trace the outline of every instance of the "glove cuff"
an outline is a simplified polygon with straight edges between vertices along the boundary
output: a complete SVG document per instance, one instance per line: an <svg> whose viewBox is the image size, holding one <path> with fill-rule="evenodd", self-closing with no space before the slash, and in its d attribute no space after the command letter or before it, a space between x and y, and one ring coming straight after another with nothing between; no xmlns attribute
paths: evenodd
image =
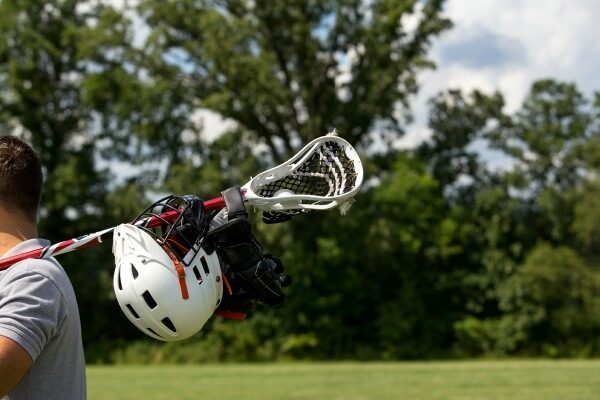
<svg viewBox="0 0 600 400"><path fill-rule="evenodd" d="M237 271L246 270L256 265L263 258L261 247L251 233L251 227L248 221L243 219L234 219L221 226L216 228L209 232L208 238L215 243L224 262L228 264Z"/></svg>

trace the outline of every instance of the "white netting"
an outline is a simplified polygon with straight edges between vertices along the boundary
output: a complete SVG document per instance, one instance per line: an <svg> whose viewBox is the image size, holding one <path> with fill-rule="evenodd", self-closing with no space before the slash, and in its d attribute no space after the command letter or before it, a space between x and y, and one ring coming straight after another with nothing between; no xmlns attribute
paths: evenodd
<svg viewBox="0 0 600 400"><path fill-rule="evenodd" d="M298 168L290 174L278 180L269 183L260 188L257 194L262 197L268 198L275 197L282 192L297 195L312 195L324 197L330 197L342 195L355 188L357 176L354 161L348 158L343 147L335 141L328 141L321 144L307 160ZM304 199L303 203L311 202Z"/></svg>
<svg viewBox="0 0 600 400"><path fill-rule="evenodd" d="M328 198L339 196L349 192L356 187L358 176L355 163L346 153L346 149L338 141L333 140L324 142L317 147L309 158L305 160L303 164L288 175L260 187L257 192L258 196L265 198L277 198L279 194L292 195L309 195L322 197L324 199L316 200L301 199L302 204L325 205L331 202ZM264 221L273 223L287 220L292 216L307 210L289 210L285 211L263 212Z"/></svg>

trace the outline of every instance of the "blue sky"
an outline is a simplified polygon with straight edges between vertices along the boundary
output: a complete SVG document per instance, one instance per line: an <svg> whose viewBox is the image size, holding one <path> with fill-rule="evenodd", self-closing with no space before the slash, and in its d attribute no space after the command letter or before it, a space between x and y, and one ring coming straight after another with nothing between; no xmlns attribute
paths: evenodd
<svg viewBox="0 0 600 400"><path fill-rule="evenodd" d="M573 82L588 96L600 89L600 1L596 0L487 0L483 1L465 0L451 0L446 3L445 14L454 22L454 28L436 39L429 54L437 64L437 70L424 72L420 76L421 90L411 103L417 120L407 128L407 134L398 142L401 147L412 147L429 137L429 131L426 126L427 116L427 100L440 91L450 88L460 88L466 90L478 89L488 92L499 90L505 97L508 112L518 109L532 82L537 79L548 77Z"/></svg>

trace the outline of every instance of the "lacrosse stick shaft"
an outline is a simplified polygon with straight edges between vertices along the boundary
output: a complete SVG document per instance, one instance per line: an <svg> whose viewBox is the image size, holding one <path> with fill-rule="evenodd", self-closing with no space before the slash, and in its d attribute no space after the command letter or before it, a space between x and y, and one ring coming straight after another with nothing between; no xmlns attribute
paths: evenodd
<svg viewBox="0 0 600 400"><path fill-rule="evenodd" d="M104 235L111 234L115 227L107 229L79 237L67 240L41 248L35 249L30 251L5 258L0 259L0 271L4 270L16 263L26 259L39 259L48 258L75 251L80 249L94 246L102 243ZM137 223L139 225L147 223L146 227L151 228L161 224L165 221L173 221L179 214L175 211L169 211L160 215L160 218L152 217L146 220L142 220Z"/></svg>
<svg viewBox="0 0 600 400"><path fill-rule="evenodd" d="M76 238L70 239L54 244L5 258L0 259L0 271L4 270L16 263L28 259L39 259L48 258L75 251L81 249L91 247L102 243L104 236L110 234L116 227L112 227L107 229ZM146 227L151 228L161 224L165 220L170 222L176 218L178 214L176 211L169 211L160 215L161 218L152 217L147 220L142 220L138 222L139 226L147 221ZM205 201L204 204L206 210L210 211L222 209L226 205L222 196L217 198Z"/></svg>
<svg viewBox="0 0 600 400"><path fill-rule="evenodd" d="M225 207L225 202L223 197L218 197L213 199L202 202L204 203L204 208L209 211L219 210Z"/></svg>

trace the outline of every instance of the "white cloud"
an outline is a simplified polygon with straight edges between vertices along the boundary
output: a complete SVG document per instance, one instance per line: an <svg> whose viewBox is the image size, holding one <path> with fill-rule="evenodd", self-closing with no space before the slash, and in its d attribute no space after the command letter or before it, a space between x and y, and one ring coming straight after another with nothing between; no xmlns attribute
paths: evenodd
<svg viewBox="0 0 600 400"><path fill-rule="evenodd" d="M427 126L419 125L409 130L395 143L395 147L399 149L410 149L415 147L431 136L431 131Z"/></svg>
<svg viewBox="0 0 600 400"><path fill-rule="evenodd" d="M235 128L236 126L236 122L230 119L224 117L220 114L208 109L197 109L191 117L194 124L198 127L202 129L201 132L202 138L208 142L212 142L224 133Z"/></svg>
<svg viewBox="0 0 600 400"><path fill-rule="evenodd" d="M428 105L426 101L440 91L450 88L470 90L477 88L487 92L498 90L504 95L507 104L506 111L511 112L519 108L533 81L546 77L575 82L581 91L588 96L600 87L600 41L597 37L600 30L597 26L600 20L600 2L596 0L547 0L543 2L532 0L491 0L483 1L461 0L450 0L446 6L445 14L453 21L454 27L436 40L430 54L438 66L437 70L423 73L419 78L423 88L414 100L415 123L407 128L407 137L423 137L426 131ZM401 139L414 144L414 140Z"/></svg>

